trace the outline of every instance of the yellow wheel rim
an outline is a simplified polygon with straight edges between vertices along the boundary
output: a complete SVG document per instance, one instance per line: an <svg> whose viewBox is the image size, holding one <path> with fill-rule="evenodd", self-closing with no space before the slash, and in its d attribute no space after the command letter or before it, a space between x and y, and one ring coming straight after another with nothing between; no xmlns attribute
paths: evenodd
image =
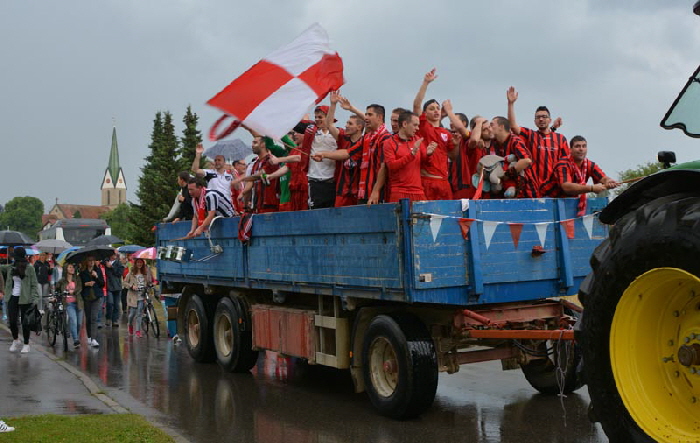
<svg viewBox="0 0 700 443"><path fill-rule="evenodd" d="M696 442L700 433L700 279L685 271L673 268L658 268L649 271L637 278L624 292L618 304L612 323L610 337L610 355L613 374L624 405L641 429L656 441L675 442Z"/></svg>

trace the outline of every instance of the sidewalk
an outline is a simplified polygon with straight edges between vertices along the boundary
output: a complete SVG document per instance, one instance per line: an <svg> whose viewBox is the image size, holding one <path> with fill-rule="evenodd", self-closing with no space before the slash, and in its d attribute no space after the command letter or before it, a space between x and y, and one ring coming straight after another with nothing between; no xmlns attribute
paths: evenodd
<svg viewBox="0 0 700 443"><path fill-rule="evenodd" d="M0 324L0 399L0 419L6 420L11 427L11 416L49 414L67 415L86 414L104 414L123 413L128 411L100 392L98 387L85 375L45 351L42 345L43 336L37 336L33 333L30 342L31 351L27 354L9 351L12 340L9 330L4 324Z"/></svg>

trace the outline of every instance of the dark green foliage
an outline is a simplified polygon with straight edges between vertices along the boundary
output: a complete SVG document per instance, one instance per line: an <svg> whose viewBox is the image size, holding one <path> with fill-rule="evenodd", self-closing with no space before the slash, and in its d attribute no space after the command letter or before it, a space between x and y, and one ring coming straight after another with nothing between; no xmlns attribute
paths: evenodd
<svg viewBox="0 0 700 443"><path fill-rule="evenodd" d="M198 119L197 114L192 112L191 106L188 106L186 113L183 119L184 128L182 133L181 144L179 163L179 169L177 172L184 170L190 170L193 161L195 157L195 152L196 146L202 142L202 136L201 131L197 129ZM204 168L204 156L200 160L200 168Z"/></svg>
<svg viewBox="0 0 700 443"><path fill-rule="evenodd" d="M104 219L111 228L112 234L124 240L128 243L132 243L131 238L130 207L127 203L122 203L110 211L101 215L100 218Z"/></svg>
<svg viewBox="0 0 700 443"><path fill-rule="evenodd" d="M625 170L619 173L619 180L620 182L637 178L645 177L661 170L663 165L658 162L647 162L647 163L639 165L635 168ZM619 194L630 186L626 184L621 186L614 191Z"/></svg>
<svg viewBox="0 0 700 443"><path fill-rule="evenodd" d="M146 159L146 163L141 169L141 175L136 193L140 204L132 204L129 210L131 229L130 238L134 243L146 246L154 244L155 239L153 227L167 215L178 189L176 179L178 168L177 155L179 151L179 144L172 121L172 116L168 111L163 114L158 112L154 121L151 144L149 146L150 152Z"/></svg>
<svg viewBox="0 0 700 443"><path fill-rule="evenodd" d="M26 197L16 197L11 200L5 205L4 210L0 215L0 230L8 229L23 232L33 239L38 239L38 233L41 229L42 214L44 213L44 206L41 200L35 197L24 196Z"/></svg>
<svg viewBox="0 0 700 443"><path fill-rule="evenodd" d="M76 210L73 214L73 218L82 218L82 215L80 211L78 210Z"/></svg>

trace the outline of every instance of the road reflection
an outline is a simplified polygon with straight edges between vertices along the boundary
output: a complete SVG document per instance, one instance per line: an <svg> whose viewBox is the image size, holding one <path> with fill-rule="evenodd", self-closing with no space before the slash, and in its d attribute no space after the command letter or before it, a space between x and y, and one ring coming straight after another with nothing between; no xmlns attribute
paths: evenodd
<svg viewBox="0 0 700 443"><path fill-rule="evenodd" d="M262 354L257 366L248 374L226 374L215 364L198 364L191 360L184 346L176 346L166 339L124 337L124 331L114 329L103 333L99 350L85 349L65 354L66 361L80 368L103 383L105 387L123 391L155 411L154 415L193 441L219 441L275 443L402 442L601 442L606 440L599 427L589 423L586 414L588 399L585 390L562 399L537 395L518 371L501 371L499 362L463 366L458 374L441 376L435 405L419 419L399 422L376 415L365 394L355 394L349 372L308 365L303 361L270 353Z"/></svg>

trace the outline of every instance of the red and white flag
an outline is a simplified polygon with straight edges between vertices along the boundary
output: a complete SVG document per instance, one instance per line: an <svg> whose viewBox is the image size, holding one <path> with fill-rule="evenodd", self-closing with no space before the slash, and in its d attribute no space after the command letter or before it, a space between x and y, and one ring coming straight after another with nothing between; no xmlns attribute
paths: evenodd
<svg viewBox="0 0 700 443"><path fill-rule="evenodd" d="M344 84L342 60L335 51L330 50L328 33L316 22L289 44L275 51L253 66L211 99L208 103L263 135L279 139L298 123L313 104L320 102L330 91L339 89Z"/></svg>

